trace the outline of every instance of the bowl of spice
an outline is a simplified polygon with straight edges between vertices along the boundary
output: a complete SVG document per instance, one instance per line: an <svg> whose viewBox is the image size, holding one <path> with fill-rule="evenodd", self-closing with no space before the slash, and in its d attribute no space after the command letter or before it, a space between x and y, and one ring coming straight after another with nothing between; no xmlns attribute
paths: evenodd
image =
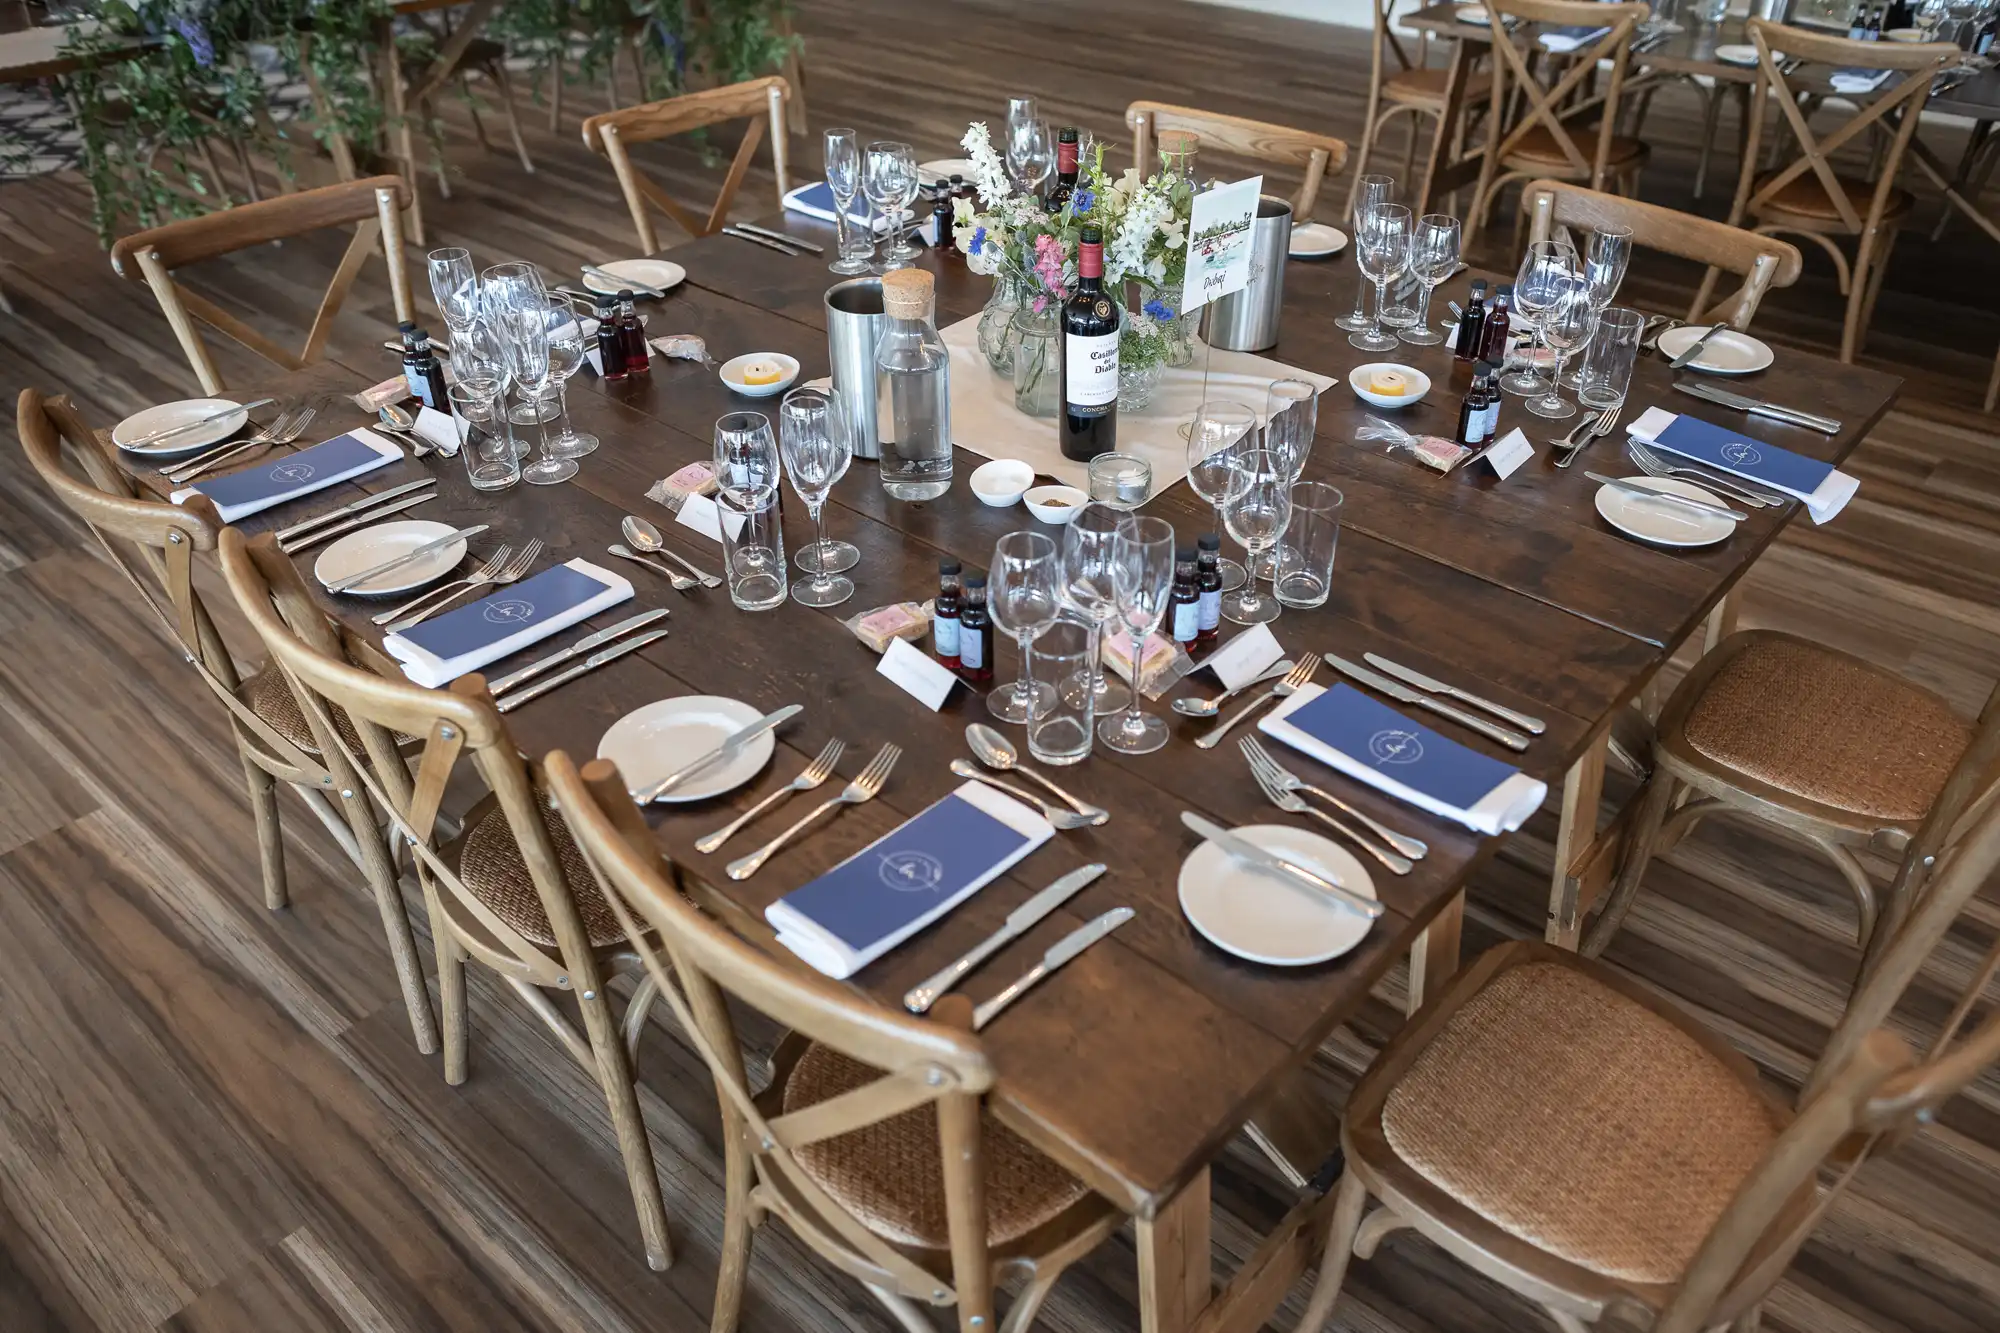
<svg viewBox="0 0 2000 1333"><path fill-rule="evenodd" d="M1026 506L1034 518L1042 522L1058 525L1068 525L1083 505L1089 503L1089 496L1079 489L1064 485L1043 485L1028 490L1023 497Z"/></svg>

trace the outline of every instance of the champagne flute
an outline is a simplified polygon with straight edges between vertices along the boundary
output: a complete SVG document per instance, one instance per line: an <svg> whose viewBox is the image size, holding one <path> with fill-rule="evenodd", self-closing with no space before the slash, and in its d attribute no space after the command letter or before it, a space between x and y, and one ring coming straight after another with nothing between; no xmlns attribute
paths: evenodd
<svg viewBox="0 0 2000 1333"><path fill-rule="evenodd" d="M1362 175L1355 181L1351 203L1351 223L1358 234L1360 218L1377 204L1388 202L1394 190L1394 179L1384 175ZM1358 332L1370 327L1365 307L1366 283L1358 280L1353 312L1336 320L1336 326L1350 332Z"/></svg>
<svg viewBox="0 0 2000 1333"><path fill-rule="evenodd" d="M1399 345L1396 337L1383 331L1381 322L1390 283L1402 277L1409 267L1411 253L1412 215L1406 206L1390 203L1379 203L1357 219L1354 245L1357 268L1375 284L1377 296L1374 319L1366 331L1351 333L1348 339L1349 345L1365 351L1384 352L1393 350Z"/></svg>
<svg viewBox="0 0 2000 1333"><path fill-rule="evenodd" d="M1275 456L1286 470L1290 481L1297 483L1316 436L1317 390L1310 382L1296 379L1281 379L1272 383L1267 392L1263 448ZM1274 548L1250 563L1251 577L1273 582L1276 566Z"/></svg>
<svg viewBox="0 0 2000 1333"><path fill-rule="evenodd" d="M503 308L506 353L514 382L530 402L536 402L551 391L554 381L545 297L538 303L525 299L518 305L510 301ZM558 457L552 452L546 418L536 418L541 437L540 456L522 470L522 479L534 485L554 485L574 477L579 467L573 459Z"/></svg>
<svg viewBox="0 0 2000 1333"><path fill-rule="evenodd" d="M996 720L1024 725L1055 698L1053 685L1036 686L1029 666L1033 641L1055 623L1061 611L1059 559L1055 541L1041 533L1026 531L1007 534L997 541L989 569L989 613L997 629L1014 635L1021 653L1020 679L1007 687L991 691L987 698L988 711Z"/></svg>
<svg viewBox="0 0 2000 1333"><path fill-rule="evenodd" d="M434 249L426 256L428 275L434 300L449 332L455 353L458 342L462 339L479 313L479 284L468 249L456 247Z"/></svg>
<svg viewBox="0 0 2000 1333"><path fill-rule="evenodd" d="M835 223L837 231L837 259L828 265L831 272L847 275L870 272L874 248L872 235L859 235L850 213L855 199L861 188L858 132L851 128L834 128L826 131L824 137L824 156L826 180L835 203Z"/></svg>
<svg viewBox="0 0 2000 1333"><path fill-rule="evenodd" d="M482 296L490 290L506 308L513 310L527 309L548 296L538 266L525 261L507 261L487 268L480 276ZM546 421L556 415L556 405L531 393L516 374L516 386L523 399L509 409L509 421L524 425Z"/></svg>
<svg viewBox="0 0 2000 1333"><path fill-rule="evenodd" d="M1232 456L1248 441L1254 443L1258 420L1254 411L1240 402L1214 401L1201 404L1192 421L1188 436L1188 481L1191 489L1215 509L1217 526L1221 527L1221 507L1231 487L1236 484ZM1218 566L1224 592L1241 587L1247 576L1244 566L1224 556Z"/></svg>
<svg viewBox="0 0 2000 1333"><path fill-rule="evenodd" d="M1541 313L1562 289L1562 284L1578 276L1578 263L1575 249L1564 241L1531 242L1520 264L1514 287L1514 304L1533 335L1526 365L1522 369L1503 376L1499 385L1504 391L1522 395L1538 395L1550 388L1537 369L1541 338L1539 324Z"/></svg>
<svg viewBox="0 0 2000 1333"><path fill-rule="evenodd" d="M1140 710L1139 678L1147 641L1160 624L1171 596L1176 550L1174 527L1161 518L1132 514L1114 537L1113 570L1117 622L1131 642L1132 686L1129 706L1122 714L1104 717L1098 724L1098 737L1108 748L1129 755L1147 754L1166 746L1169 729L1161 719Z"/></svg>
<svg viewBox="0 0 2000 1333"><path fill-rule="evenodd" d="M1081 679L1064 683L1064 698L1075 706L1083 689L1094 694L1093 716L1107 716L1129 704L1129 691L1102 667L1101 644L1105 625L1117 614L1114 572L1115 540L1131 512L1098 500L1082 506L1062 531L1060 580L1064 605L1090 623L1094 630L1088 668Z"/></svg>
<svg viewBox="0 0 2000 1333"><path fill-rule="evenodd" d="M1292 480L1284 460L1266 450L1253 450L1241 455L1237 466L1246 483L1235 489L1223 507L1223 518L1231 535L1249 551L1253 561L1277 545L1290 521ZM1276 619L1284 610L1274 597L1262 596L1254 579L1222 598L1221 614L1237 624L1260 624Z"/></svg>
<svg viewBox="0 0 2000 1333"><path fill-rule="evenodd" d="M1461 225L1459 219L1443 214L1427 214L1418 220L1412 247L1411 267L1423 287L1416 320L1411 326L1398 330L1397 337L1403 343L1415 345L1434 345L1443 341L1443 336L1431 326L1429 313L1435 289L1451 277L1456 270L1461 250Z"/></svg>
<svg viewBox="0 0 2000 1333"><path fill-rule="evenodd" d="M795 492L806 505L817 535L816 547L824 547L824 504L833 485L846 473L852 454L844 431L836 429L837 401L832 393L804 387L788 393L780 406L779 429L783 467ZM804 606L827 607L846 601L855 591L851 580L824 567L798 559L799 566L813 574L812 580L792 583L791 597Z"/></svg>
<svg viewBox="0 0 2000 1333"><path fill-rule="evenodd" d="M886 269L907 267L919 254L906 238L908 210L918 188L914 149L907 143L883 140L871 142L867 147L863 165L863 189L872 204L890 220L889 238L891 243L883 255Z"/></svg>
<svg viewBox="0 0 2000 1333"><path fill-rule="evenodd" d="M561 429L548 446L549 453L558 458L577 458L594 452L600 445L597 436L575 430L567 409L566 386L585 363L586 346L581 315L568 297L558 294L546 299L551 368Z"/></svg>

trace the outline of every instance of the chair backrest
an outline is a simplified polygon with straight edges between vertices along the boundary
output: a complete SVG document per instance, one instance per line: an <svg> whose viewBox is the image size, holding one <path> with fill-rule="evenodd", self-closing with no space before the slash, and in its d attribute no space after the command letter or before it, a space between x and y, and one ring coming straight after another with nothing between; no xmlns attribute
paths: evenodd
<svg viewBox="0 0 2000 1333"><path fill-rule="evenodd" d="M832 1262L870 1282L921 1301L959 1304L962 1319L982 1312L991 1328L991 1272L987 1256L979 1102L994 1077L980 1042L968 1030L872 1004L854 992L760 951L683 897L614 764L596 759L580 770L559 750L543 762L549 791L646 967L707 1062L718 1086L728 1141L748 1143L765 1188L760 1198ZM941 1145L954 1291L878 1237L798 1166L794 1153L801 1147L934 1106ZM751 1092L728 1002L731 998L801 1035L879 1071L880 1079L810 1107L768 1116ZM655 930L666 960L644 934Z"/></svg>
<svg viewBox="0 0 2000 1333"><path fill-rule="evenodd" d="M207 395L221 392L225 387L194 322L198 319L284 369L297 370L320 359L339 309L380 237L388 268L392 297L399 322L414 318L404 259L400 211L409 201L408 189L399 178L385 175L312 189L176 221L120 238L110 250L113 269L128 280L147 282ZM211 301L176 284L172 270L203 260L350 222L359 224L322 298L302 351L293 354Z"/></svg>
<svg viewBox="0 0 2000 1333"><path fill-rule="evenodd" d="M1530 213L1529 242L1547 240L1556 225L1591 228L1614 224L1630 229L1634 244L1739 275L1745 280L1739 288L1704 311L1699 296L1687 317L1695 324L1715 318L1728 318L1735 329L1746 330L1767 290L1793 285L1801 271L1801 255L1792 243L1709 219L1570 183L1544 179L1533 182L1523 190L1523 208Z"/></svg>
<svg viewBox="0 0 2000 1333"><path fill-rule="evenodd" d="M1751 18L1745 27L1759 54L1759 75L1752 96L1759 113L1752 116L1730 220L1741 223L1809 170L1817 178L1847 234L1862 234L1879 226L1936 74L1958 59L1961 51L1950 43L1910 44L1854 40ZM1865 101L1857 98L1857 113L1823 138L1814 133L1780 62L1800 58L1814 65L1896 71L1904 74ZM1844 145L1878 125L1887 135L1889 147L1880 162L1866 214L1857 210L1829 160ZM1774 104L1799 149L1799 157L1760 181L1758 169L1767 103Z"/></svg>
<svg viewBox="0 0 2000 1333"><path fill-rule="evenodd" d="M1148 101L1135 101L1128 106L1125 119L1134 136L1134 162L1143 175L1151 175L1154 143L1163 131L1182 131L1197 134L1203 146L1259 162L1303 169L1303 182L1291 198L1294 226L1308 221L1325 179L1342 171L1348 155L1348 143L1333 136L1181 106Z"/></svg>
<svg viewBox="0 0 2000 1333"><path fill-rule="evenodd" d="M239 698L240 675L193 583L193 558L197 552L216 550L223 525L208 498L195 494L180 506L142 497L136 485L118 468L111 445L93 432L66 397L46 398L37 390L22 391L17 406L17 429L31 466L60 502L86 524L114 566L123 573L199 677L241 727L254 735L268 755L291 768L286 780L317 780L324 769L270 725Z"/></svg>
<svg viewBox="0 0 2000 1333"><path fill-rule="evenodd" d="M1486 136L1489 162L1501 162L1538 128L1545 130L1566 160L1563 177L1589 181L1592 187L1601 189L1627 70L1633 28L1650 15L1647 5L1601 3L1597 0L1489 0L1494 29L1491 107L1507 108L1510 82L1518 94L1518 114L1507 125L1497 127ZM1529 61L1530 52L1546 54L1536 43L1539 27L1607 28L1604 35L1557 60ZM1585 86L1605 60L1612 64L1602 95L1590 93ZM1590 122L1596 123L1594 141L1579 137ZM1505 23L1512 18L1524 25L1515 33L1506 32Z"/></svg>
<svg viewBox="0 0 2000 1333"><path fill-rule="evenodd" d="M599 114L583 120L581 129L585 144L610 160L635 226L641 251L649 255L660 249L647 205L650 200L693 237L710 235L727 223L729 207L769 123L778 207L787 191L788 155L786 111L792 92L784 77L770 76ZM715 201L705 220L687 211L651 179L639 172L630 158L628 147L716 124L747 117L748 125Z"/></svg>

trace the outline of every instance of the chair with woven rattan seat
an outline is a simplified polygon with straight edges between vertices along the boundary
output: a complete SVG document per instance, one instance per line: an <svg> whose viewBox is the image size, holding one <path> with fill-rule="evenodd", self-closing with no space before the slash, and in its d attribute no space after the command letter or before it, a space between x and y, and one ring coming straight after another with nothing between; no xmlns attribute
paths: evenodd
<svg viewBox="0 0 2000 1333"><path fill-rule="evenodd" d="M147 498L119 468L109 441L92 431L66 398L47 399L34 389L22 391L16 421L27 457L42 482L91 530L104 552L157 617L171 644L227 713L246 779L257 836L265 902L274 911L290 903L277 784L292 788L371 883L390 955L419 1050L428 1053L437 1049L437 1031L409 920L392 878L381 875L388 853L381 840L360 840L330 799L339 788L304 723L303 712L282 674L270 666L247 674L235 664L193 582L193 557L217 548L223 526L210 500L197 494L180 506Z"/></svg>
<svg viewBox="0 0 2000 1333"><path fill-rule="evenodd" d="M955 1305L962 1333L994 1333L994 1285L1004 1277L1024 1278L999 1333L1024 1331L1064 1270L1120 1227L1117 1208L995 1121L981 1104L995 1077L962 997L947 996L926 1019L883 1008L795 963L782 962L703 912L678 890L678 870L664 859L613 764L597 759L580 770L558 751L543 761L548 788L650 974L714 1076L724 1121L726 1217L712 1333L731 1333L738 1323L755 1225L774 1214L831 1264L859 1280L913 1333L933 1330L919 1305ZM762 1093L752 1093L731 1010L733 1000L789 1029L772 1058L773 1075Z"/></svg>
<svg viewBox="0 0 2000 1333"><path fill-rule="evenodd" d="M1187 152L1205 148L1271 165L1301 169L1303 181L1290 199L1294 226L1309 220L1325 179L1343 170L1349 149L1345 141L1328 135L1186 107L1150 101L1136 101L1128 105L1124 120L1133 133L1133 161L1145 172L1166 135L1195 135L1195 141L1183 141Z"/></svg>
<svg viewBox="0 0 2000 1333"><path fill-rule="evenodd" d="M196 320L209 325L284 370L297 370L315 363L324 355L336 316L379 239L386 260L392 301L399 322L414 318L406 271L399 211L410 198L408 187L395 176L377 176L298 192L172 222L118 239L111 248L111 265L123 278L149 284L205 394L216 395L226 387L203 341ZM212 301L177 284L172 271L200 261L350 223L357 224L354 235L324 293L301 352L290 352Z"/></svg>
<svg viewBox="0 0 2000 1333"><path fill-rule="evenodd" d="M1897 184L1903 160L1916 131L1936 73L1957 60L1961 53L1950 43L1912 44L1860 41L1753 18L1745 26L1759 56L1758 78L1751 95L1754 108L1729 221L1765 234L1797 235L1813 242L1831 257L1846 304L1839 359L1850 364L1862 348L1900 222L1914 206L1914 196ZM1866 99L1855 97L1858 112L1822 138L1813 131L1780 62L1792 57L1823 66L1892 71L1891 81ZM1766 105L1774 105L1800 151L1791 162L1771 170L1760 169ZM1873 181L1837 173L1830 158L1844 145L1870 133L1878 137ZM1835 238L1854 238L1857 247L1851 263ZM1707 299L1717 276L1705 276L1699 299Z"/></svg>
<svg viewBox="0 0 2000 1333"><path fill-rule="evenodd" d="M1939 1106L2000 1060L2000 1010L1962 1038L1958 1035L2000 967L1997 941L1920 1061L1885 1023L1920 970L1965 975L1964 963L1933 957L2000 863L2000 807L1988 807L1955 845L1838 1024L1795 1105L1788 1108L1761 1085L1756 1067L1699 1019L1617 969L1537 941L1500 944L1462 971L1392 1039L1354 1087L1342 1125L1347 1170L1332 1201L1328 1245L1300 1333L1319 1333L1336 1302L1351 1256L1370 1257L1385 1234L1410 1227L1458 1259L1534 1303L1567 1333L1613 1317L1617 1326L1661 1333L1755 1333L1764 1297L1859 1168L1933 1119Z"/></svg>
<svg viewBox="0 0 2000 1333"><path fill-rule="evenodd" d="M729 208L769 124L777 203L781 209L788 186L787 106L791 96L790 86L782 76L768 76L594 115L581 122L584 144L610 161L634 224L641 252L648 255L661 250L648 205L650 201L693 238L711 235L728 222ZM716 199L704 220L687 210L633 164L630 147L742 118L748 123Z"/></svg>
<svg viewBox="0 0 2000 1333"><path fill-rule="evenodd" d="M432 928L439 977L446 1082L462 1085L467 1075L466 961L475 959L499 975L598 1084L609 1107L649 1264L663 1271L672 1261L664 1204L635 1086L632 1061L656 991L596 888L561 820L553 818L480 675L463 676L447 689L428 689L391 676L396 669L365 645L342 636L320 614L297 569L268 533L252 539L229 527L218 541L223 570L241 609L294 690L339 786L354 795L343 806L358 839L382 843L384 821L411 851ZM467 759L488 788L448 841L441 836L442 803L461 759ZM614 1014L608 982L615 973L639 974L621 1019ZM545 991L574 993L582 1032ZM359 745L340 735L332 718L344 715ZM420 739L415 756L405 757L397 735Z"/></svg>
<svg viewBox="0 0 2000 1333"><path fill-rule="evenodd" d="M1413 60L1394 26L1397 0L1374 0L1369 97L1345 209L1351 214L1355 184L1368 170L1369 160L1384 130L1397 116L1409 117L1403 176L1410 177L1419 147L1419 125L1428 118L1434 134L1441 128L1448 110L1449 69L1424 65L1422 52ZM1462 100L1467 110L1485 105L1489 89L1469 72ZM1465 117L1461 114L1455 139L1462 141L1465 135ZM1459 144L1451 145L1451 157L1457 157Z"/></svg>
<svg viewBox="0 0 2000 1333"><path fill-rule="evenodd" d="M1490 105L1494 108L1465 239L1469 246L1477 239L1502 191L1513 181L1546 178L1582 182L1599 191L1609 178L1617 180L1623 193L1633 194L1649 151L1645 143L1614 131L1629 64L1632 29L1650 13L1645 5L1601 3L1597 0L1495 0L1489 5L1494 27ZM1538 25L1605 31L1556 61L1534 44ZM1611 64L1601 95L1587 87L1603 60ZM1506 31L1508 20L1518 21L1517 32ZM1530 51L1542 58L1531 63Z"/></svg>

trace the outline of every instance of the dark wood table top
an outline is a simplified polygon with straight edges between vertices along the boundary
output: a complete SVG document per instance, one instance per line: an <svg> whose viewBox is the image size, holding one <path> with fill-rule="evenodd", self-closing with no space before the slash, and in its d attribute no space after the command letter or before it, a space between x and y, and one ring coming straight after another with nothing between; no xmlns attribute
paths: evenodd
<svg viewBox="0 0 2000 1333"><path fill-rule="evenodd" d="M247 531L279 527L352 497L434 472L441 494L418 515L494 525L487 542L545 539L549 563L579 556L615 566L635 580L639 598L532 650L538 656L648 605L672 610L669 637L508 715L524 752L588 755L616 717L662 696L721 692L765 709L802 701L808 712L779 735L778 757L754 782L722 799L649 811L662 842L712 905L756 935L767 905L956 787L946 763L964 752L963 726L986 717L983 698L962 688L933 715L876 673L877 660L839 621L864 609L932 594L941 553L984 569L995 539L1034 520L978 504L963 483L932 503L890 501L867 466L853 467L829 504L828 532L860 547L856 597L827 613L790 604L770 614L737 613L720 590L685 595L604 553L624 512L652 513L676 548L714 569L721 555L642 497L650 482L709 453L713 420L744 402L696 363L656 360L649 376L610 386L579 376L569 397L578 424L605 441L570 485L476 494L455 459L406 460L337 490L246 520ZM1336 776L1321 775L1367 813L1428 840L1433 850L1407 878L1377 877L1388 912L1357 951L1324 966L1285 970L1243 963L1205 943L1177 909L1176 872L1193 843L1176 821L1190 807L1226 823L1275 822L1231 745L1198 752L1190 742L1205 725L1164 710L1174 736L1167 750L1133 759L1100 750L1061 777L1079 795L1113 811L1107 825L1060 835L937 925L858 974L853 983L886 1004L988 933L1028 895L1071 867L1102 859L1112 871L974 975L965 989L977 1000L1001 988L1069 928L1118 903L1137 907L1137 919L1036 990L984 1034L999 1073L995 1113L1132 1212L1147 1217L1206 1164L1345 1017L1501 842L1418 813ZM1609 532L1590 509L1591 483L1538 460L1504 484L1440 477L1351 442L1353 396L1339 384L1322 398L1319 441L1307 473L1342 485L1348 497L1334 590L1326 608L1288 612L1271 627L1289 651L1382 652L1548 718L1549 729L1518 762L1553 786L1790 516L1760 515L1716 550L1687 554L1645 549ZM834 280L824 266L718 236L675 249L691 280L647 309L652 334L699 332L718 361L749 350L788 351L810 379L828 369L818 296ZM740 884L691 843L791 778L832 734L849 740L848 774L888 740L906 753L881 797L844 814ZM1745 432L1828 458L1843 458L1895 396L1898 380L1788 351L1752 390L1849 419L1837 440L1755 422ZM1351 267L1291 265L1283 341L1272 356L1340 377L1363 359L1331 325L1350 298ZM242 390L346 393L394 372L388 353L366 367L328 363ZM979 309L987 282L948 262L940 270L941 322ZM1147 504L1189 538L1212 525L1205 506L1179 485ZM1442 382L1407 418L1438 428L1456 397ZM366 420L343 396L315 425L317 439ZM1644 368L1633 408L1668 399L1662 362ZM379 640L361 605L325 598L330 614ZM788 546L810 538L802 505L788 508ZM831 230L790 216L764 224L820 238ZM1509 399L1502 425L1544 426ZM1409 349L1417 366L1440 370L1435 349ZM981 460L961 449L960 478ZM1004 647L999 679L1017 664Z"/></svg>

